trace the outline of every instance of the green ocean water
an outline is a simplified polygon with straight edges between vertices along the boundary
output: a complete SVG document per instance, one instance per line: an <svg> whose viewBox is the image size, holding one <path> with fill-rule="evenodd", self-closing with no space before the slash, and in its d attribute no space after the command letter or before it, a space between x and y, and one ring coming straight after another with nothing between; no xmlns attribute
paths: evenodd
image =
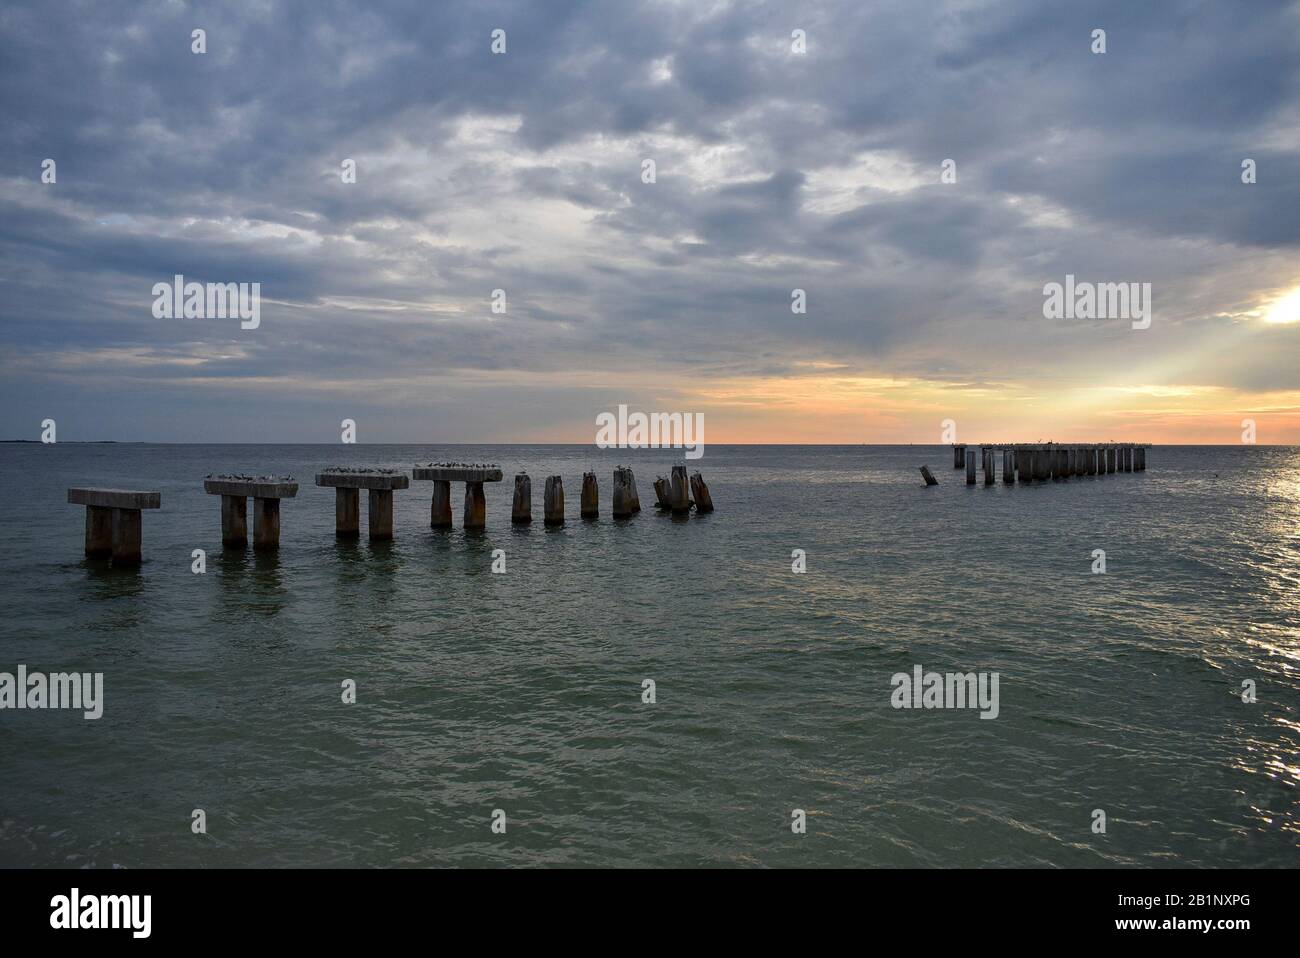
<svg viewBox="0 0 1300 958"><path fill-rule="evenodd" d="M71 711L0 710L0 865L84 867L377 866L1298 866L1300 857L1300 449L1284 447L1155 447L1146 472L1023 486L965 487L945 446L709 446L699 462L718 510L682 521L654 512L651 481L676 461L671 450L602 451L586 446L239 446L0 444L0 670L102 671L105 716L92 722ZM335 541L332 490L314 487L311 475L328 464L399 466L447 458L500 462L508 481L489 486L485 532L449 531L430 530L428 482L397 493L393 543ZM202 493L203 475L229 471L295 474L303 488L282 510L282 547L274 557L221 549L218 499ZM144 514L144 566L128 572L82 558L83 509L65 503L75 484L160 489L163 509ZM923 669L1000 674L1000 712L892 709L892 675ZM627 522L608 517L612 470L619 463L634 467L645 511ZM541 526L541 484L548 474L564 475L570 520L560 529ZM510 476L523 469L533 477L535 525L510 526ZM581 474L591 468L601 480L602 518L577 519ZM916 467L928 462L941 484L925 490ZM207 573L191 573L193 549L207 551ZM807 812L807 834L791 832L793 810ZM206 812L207 834L191 832L192 810ZM1106 551L1107 573L1092 574L1093 549ZM805 551L807 573L791 572L793 550ZM356 682L357 703L341 702L343 681ZM495 549L505 550L506 573L490 572ZM1094 809L1106 811L1106 833L1093 832ZM505 812L506 833L492 832L493 810ZM1241 701L1242 682L1254 682L1257 702ZM644 680L655 682L656 703L642 702Z"/></svg>

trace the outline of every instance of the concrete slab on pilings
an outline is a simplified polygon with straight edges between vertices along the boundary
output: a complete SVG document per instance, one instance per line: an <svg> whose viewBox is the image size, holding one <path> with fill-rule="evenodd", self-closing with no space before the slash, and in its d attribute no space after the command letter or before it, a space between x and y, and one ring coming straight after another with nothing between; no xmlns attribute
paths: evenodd
<svg viewBox="0 0 1300 958"><path fill-rule="evenodd" d="M154 491L129 490L83 487L75 487L67 489L67 502L86 507L85 536L84 548L86 557L99 557L110 556L114 567L138 566L142 559L142 533L141 510L161 508L161 493Z"/></svg>
<svg viewBox="0 0 1300 958"><path fill-rule="evenodd" d="M409 488L409 477L403 472L396 470L376 468L331 468L315 476L315 484L322 487L349 488L390 491Z"/></svg>
<svg viewBox="0 0 1300 958"><path fill-rule="evenodd" d="M495 482L502 481L503 475L501 468L494 464L430 463L426 465L416 465L412 471L412 478L416 480L483 482Z"/></svg>
<svg viewBox="0 0 1300 958"><path fill-rule="evenodd" d="M203 484L205 493L216 495L266 499L295 498L298 490L298 483L290 476L261 476L255 477L232 474L206 476Z"/></svg>
<svg viewBox="0 0 1300 958"><path fill-rule="evenodd" d="M67 495L67 503L101 508L136 510L161 508L161 492L87 487L68 488Z"/></svg>

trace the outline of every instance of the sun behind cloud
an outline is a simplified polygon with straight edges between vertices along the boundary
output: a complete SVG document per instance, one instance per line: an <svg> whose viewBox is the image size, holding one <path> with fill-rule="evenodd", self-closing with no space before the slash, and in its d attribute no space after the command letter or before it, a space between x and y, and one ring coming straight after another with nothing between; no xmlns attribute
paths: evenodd
<svg viewBox="0 0 1300 958"><path fill-rule="evenodd" d="M1265 322L1272 324L1288 324L1300 322L1300 287L1297 287L1274 302L1265 316Z"/></svg>

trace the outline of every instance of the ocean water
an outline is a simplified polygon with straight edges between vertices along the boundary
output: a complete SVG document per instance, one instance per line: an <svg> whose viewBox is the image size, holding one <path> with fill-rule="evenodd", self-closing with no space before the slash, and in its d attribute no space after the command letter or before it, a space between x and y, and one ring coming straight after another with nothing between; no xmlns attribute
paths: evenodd
<svg viewBox="0 0 1300 958"><path fill-rule="evenodd" d="M0 711L0 865L69 867L392 866L1298 866L1300 857L1300 448L1155 447L1143 472L1024 486L966 487L945 446L709 446L699 463L717 507L713 514L681 521L655 512L652 479L675 461L671 451L601 451L585 446L233 446L229 445L0 445L0 670L103 671L106 712L97 722L68 711ZM430 483L396 493L394 543L337 542L333 534L333 491L312 485L314 472L330 464L410 465L443 457L500 462L507 481L487 486L488 529L470 536L460 529L459 485L453 487L455 530L429 529ZM218 499L202 493L202 476L225 471L292 473L303 483L297 499L283 502L281 551L271 558L221 549ZM160 489L163 509L143 514L145 565L131 572L82 558L83 510L64 501L74 484ZM892 709L892 675L924 670L999 673L999 712ZM620 462L634 467L644 510L628 522L608 518L611 472ZM570 519L560 530L541 525L541 484L552 473L564 475ZM524 468L533 477L535 525L510 527L511 475ZM576 518L582 471L598 472L604 515L593 523ZM926 490L916 468L928 462L941 484ZM191 573L193 549L207 550L207 573ZM191 833L192 810L206 811L207 835ZM341 682L356 681L357 704L341 702ZM807 812L807 834L791 832L793 810ZM491 573L493 549L505 550L506 573ZM807 573L791 573L794 549L805 550ZM1107 573L1092 574L1094 549L1106 551ZM656 703L642 703L642 680L656 682ZM491 831L493 810L505 811L506 833ZM1106 833L1093 832L1094 809L1105 810ZM1257 702L1241 701L1245 680L1255 683Z"/></svg>

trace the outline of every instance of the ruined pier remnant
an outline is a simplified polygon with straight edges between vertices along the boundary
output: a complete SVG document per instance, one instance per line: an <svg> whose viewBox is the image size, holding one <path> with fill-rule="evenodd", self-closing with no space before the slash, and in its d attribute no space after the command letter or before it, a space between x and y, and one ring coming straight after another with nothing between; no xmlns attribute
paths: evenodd
<svg viewBox="0 0 1300 958"><path fill-rule="evenodd" d="M619 466L614 470L613 479L612 512L615 518L625 518L641 511L640 502L633 471L630 467ZM658 482L655 483L657 493L658 491Z"/></svg>
<svg viewBox="0 0 1300 958"><path fill-rule="evenodd" d="M483 482L501 482L503 474L499 466L493 464L449 462L417 465L413 468L412 478L416 480L433 481L434 485L431 503L431 519L430 524L432 528L450 528L452 524L450 483L455 482L466 483L463 516L463 524L465 529L480 529L485 526L486 508ZM529 519L531 519L531 506L529 502ZM518 491L518 477L516 483L516 495Z"/></svg>
<svg viewBox="0 0 1300 958"><path fill-rule="evenodd" d="M966 467L966 485L974 485L976 481L975 450L967 450L965 453L966 459L965 463Z"/></svg>
<svg viewBox="0 0 1300 958"><path fill-rule="evenodd" d="M1015 463L1016 451L1009 449L1003 449L1003 480L1006 485L1014 484L1016 468Z"/></svg>
<svg viewBox="0 0 1300 958"><path fill-rule="evenodd" d="M325 487L333 487L336 491L336 537L341 538L359 538L359 494L361 489L368 490L368 533L370 541L384 541L393 539L393 490L409 488L409 477L397 470L374 467L332 467L315 477L315 485Z"/></svg>
<svg viewBox="0 0 1300 958"><path fill-rule="evenodd" d="M954 444L953 447L954 454L953 469L960 469L966 464L966 455L967 447L963 444Z"/></svg>
<svg viewBox="0 0 1300 958"><path fill-rule="evenodd" d="M995 453L993 449L989 448L982 449L984 481L984 485L988 486L995 484Z"/></svg>
<svg viewBox="0 0 1300 958"><path fill-rule="evenodd" d="M673 465L671 472L669 486L669 498L671 511L675 515L681 515L688 514L691 506L686 465Z"/></svg>
<svg viewBox="0 0 1300 958"><path fill-rule="evenodd" d="M273 551L279 548L280 528L280 499L297 497L298 483L290 476L251 476L240 474L208 475L204 481L204 492L221 497L222 537L223 546L242 549L247 546L247 505L249 497L254 500L254 551Z"/></svg>
<svg viewBox="0 0 1300 958"><path fill-rule="evenodd" d="M86 506L85 535L85 556L90 557L110 557L114 567L138 566L142 560L142 533L141 510L161 508L161 492L151 491L75 487L67 489L67 503Z"/></svg>
<svg viewBox="0 0 1300 958"><path fill-rule="evenodd" d="M554 475L547 478L544 490L544 524L548 526L564 525L564 495L561 475Z"/></svg>
<svg viewBox="0 0 1300 958"><path fill-rule="evenodd" d="M532 520L531 509L531 479L526 473L520 473L515 476L511 521L515 524L530 524Z"/></svg>
<svg viewBox="0 0 1300 958"><path fill-rule="evenodd" d="M631 470L621 466L615 469L613 475L612 498L612 513L615 518L627 518L634 514L639 508L639 502L635 502L635 485Z"/></svg>
<svg viewBox="0 0 1300 958"><path fill-rule="evenodd" d="M586 472L583 476L580 498L580 516L584 519L596 519L599 515L597 478L594 472Z"/></svg>
<svg viewBox="0 0 1300 958"><path fill-rule="evenodd" d="M671 508L670 497L670 485L669 480L662 476L658 476L653 484L657 499L656 508L660 510L667 510Z"/></svg>
<svg viewBox="0 0 1300 958"><path fill-rule="evenodd" d="M697 514L712 512L714 508L708 488L699 470L691 476L690 486Z"/></svg>
<svg viewBox="0 0 1300 958"><path fill-rule="evenodd" d="M938 484L936 480L928 466L923 465L920 469L920 471L925 481L925 486L933 486Z"/></svg>

